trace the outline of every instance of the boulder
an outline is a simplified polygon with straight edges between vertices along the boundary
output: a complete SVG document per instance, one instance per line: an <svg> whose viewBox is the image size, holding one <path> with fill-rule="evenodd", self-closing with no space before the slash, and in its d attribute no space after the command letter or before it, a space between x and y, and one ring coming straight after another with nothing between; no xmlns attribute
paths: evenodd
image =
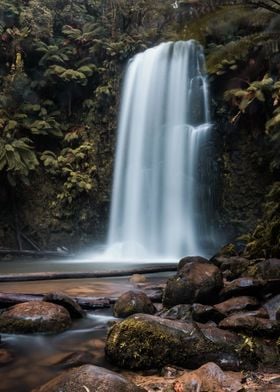
<svg viewBox="0 0 280 392"><path fill-rule="evenodd" d="M72 298L62 293L54 292L56 293L50 293L46 294L43 298L43 301L53 303L61 306L68 310L69 313L72 318L82 318L85 316L85 312L77 302Z"/></svg>
<svg viewBox="0 0 280 392"><path fill-rule="evenodd" d="M114 315L115 317L124 318L136 313L152 314L156 313L156 308L148 297L145 293L137 290L129 291L121 295L116 302L113 309Z"/></svg>
<svg viewBox="0 0 280 392"><path fill-rule="evenodd" d="M204 304L210 304L216 300L217 296L223 285L222 275L219 269L215 266L209 263L191 262L186 264L180 269L176 275L168 280L166 286L163 297L163 304L167 307L171 307L180 304L188 304L196 302Z"/></svg>
<svg viewBox="0 0 280 392"><path fill-rule="evenodd" d="M221 313L225 315L229 315L229 314L246 310L252 310L256 309L260 306L259 302L256 298L252 297L245 296L242 296L238 297L232 298L218 304L214 305L214 308Z"/></svg>
<svg viewBox="0 0 280 392"><path fill-rule="evenodd" d="M235 314L228 317L223 320L219 323L219 327L222 328L232 330L238 332L244 332L249 335L253 335L272 337L278 338L280 333L280 323L274 320L270 320L245 314L239 313L241 314Z"/></svg>
<svg viewBox="0 0 280 392"><path fill-rule="evenodd" d="M178 270L182 269L186 264L191 263L209 263L209 260L203 257L199 256L188 256L181 259L178 264Z"/></svg>
<svg viewBox="0 0 280 392"><path fill-rule="evenodd" d="M71 324L71 319L68 311L64 308L58 305L41 301L33 301L15 305L0 314L0 332L7 333L33 333L39 332L44 333L48 332L51 333L61 332L68 328Z"/></svg>
<svg viewBox="0 0 280 392"><path fill-rule="evenodd" d="M133 383L122 376L116 373L103 368L91 365L85 365L64 372L48 382L44 385L33 390L33 392L81 392L90 391L107 392L111 391L122 392L145 392L145 390L137 386Z"/></svg>
<svg viewBox="0 0 280 392"><path fill-rule="evenodd" d="M131 369L147 369L160 368L166 365L176 365L188 368L195 368L209 361L214 361L225 368L237 369L240 364L239 358L236 351L236 347L242 343L242 339L236 334L224 331L214 327L208 327L201 328L195 323L191 323L171 320L149 315L138 314L130 317L125 320L114 325L108 334L105 349L106 355L109 361L118 366Z"/></svg>
<svg viewBox="0 0 280 392"><path fill-rule="evenodd" d="M260 293L265 284L264 280L259 279L255 279L250 277L244 277L233 280L229 283L226 283L220 293L220 297L223 299L227 299L236 296L249 296L260 295Z"/></svg>

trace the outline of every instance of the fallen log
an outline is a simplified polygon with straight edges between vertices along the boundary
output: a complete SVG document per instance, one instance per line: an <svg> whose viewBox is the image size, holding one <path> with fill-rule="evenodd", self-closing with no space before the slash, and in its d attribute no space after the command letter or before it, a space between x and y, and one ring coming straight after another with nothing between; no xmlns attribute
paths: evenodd
<svg viewBox="0 0 280 392"><path fill-rule="evenodd" d="M147 274L167 272L177 271L177 264L165 264L160 266L142 268L138 268L122 270L97 271L93 272L50 272L22 273L0 274L0 282L17 282L32 281L53 280L76 279L103 278L112 277L111 278L128 276L136 274Z"/></svg>
<svg viewBox="0 0 280 392"><path fill-rule="evenodd" d="M4 255L25 256L44 257L61 257L65 258L66 257L70 258L74 257L74 255L64 251L49 251L29 250L24 250L4 249L0 249L0 255Z"/></svg>
<svg viewBox="0 0 280 392"><path fill-rule="evenodd" d="M11 293L0 293L0 309L8 307L21 303L33 301L42 301L46 293L38 294ZM108 308L116 302L117 297L94 297L96 296L88 297L75 296L70 297L77 302L83 309L90 310L100 309L104 308ZM156 287L151 290L147 290L143 289L146 293L149 298L154 302L160 302L162 294L162 287L156 288Z"/></svg>

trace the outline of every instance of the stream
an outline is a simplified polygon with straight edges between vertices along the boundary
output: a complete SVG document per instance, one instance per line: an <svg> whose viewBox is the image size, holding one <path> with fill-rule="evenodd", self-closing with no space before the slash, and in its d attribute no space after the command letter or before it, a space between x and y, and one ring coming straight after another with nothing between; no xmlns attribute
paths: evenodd
<svg viewBox="0 0 280 392"><path fill-rule="evenodd" d="M63 366L59 363L72 353L84 351L92 354L92 364L112 368L103 355L108 323L117 319L112 316L112 309L100 309L95 311L88 311L85 319L74 320L71 328L63 333L52 335L17 335L1 334L2 348L8 349L14 356L12 363L0 368L0 392L28 392L47 381L63 370ZM137 287L131 281L129 276L117 278L79 279L7 283L0 283L0 291L7 293L43 293L59 291L72 296L85 296L118 297L124 292ZM0 273L27 272L82 271L91 271L115 269L131 269L140 265L132 264L114 263L113 268L111 263L92 263L64 261L60 262L39 260L40 262L32 260L0 262ZM157 284L166 280L170 273L145 275L148 283Z"/></svg>

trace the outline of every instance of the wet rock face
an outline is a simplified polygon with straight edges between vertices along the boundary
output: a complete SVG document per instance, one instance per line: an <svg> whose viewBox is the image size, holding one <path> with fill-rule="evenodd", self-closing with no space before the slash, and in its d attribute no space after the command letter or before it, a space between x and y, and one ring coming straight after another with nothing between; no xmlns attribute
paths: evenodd
<svg viewBox="0 0 280 392"><path fill-rule="evenodd" d="M180 304L187 304L196 302L204 304L208 304L214 301L223 285L222 275L219 269L215 266L209 263L191 262L184 265L175 276L169 279L166 286L163 297L163 304L167 307L171 307Z"/></svg>
<svg viewBox="0 0 280 392"><path fill-rule="evenodd" d="M86 365L64 372L44 385L32 391L33 392L57 392L61 391L66 392L80 392L91 391L106 392L110 391L127 392L145 392L145 390L137 386L130 381L116 373L103 368L91 365Z"/></svg>
<svg viewBox="0 0 280 392"><path fill-rule="evenodd" d="M273 337L278 338L280 333L280 324L278 321L265 319L263 318L251 316L250 314L244 314L235 314L230 316L226 318L220 322L219 327L232 330L239 332L243 332L247 333L251 335L256 335L268 337Z"/></svg>
<svg viewBox="0 0 280 392"><path fill-rule="evenodd" d="M7 333L32 333L36 332L47 333L52 333L61 332L68 328L71 324L71 319L68 311L64 308L58 305L41 301L33 301L16 305L3 312L0 316L0 332Z"/></svg>
<svg viewBox="0 0 280 392"><path fill-rule="evenodd" d="M151 301L145 293L140 291L134 290L136 291L130 291L125 293L121 295L115 304L113 309L115 317L124 318L137 313L154 314L156 311L156 309Z"/></svg>
<svg viewBox="0 0 280 392"><path fill-rule="evenodd" d="M158 368L167 365L176 365L188 368L194 368L203 364L208 361L214 361L221 365L225 364L227 368L236 369L240 364L238 356L236 352L236 345L241 344L241 340L236 334L213 327L200 328L194 323L169 320L154 316L138 314L131 317L113 326L108 335L105 350L107 358L113 363L121 367L132 369L145 369Z"/></svg>
<svg viewBox="0 0 280 392"><path fill-rule="evenodd" d="M70 297L62 293L48 293L48 294L44 296L43 301L53 303L61 306L68 310L72 318L81 318L85 316L85 313L79 304L74 300Z"/></svg>
<svg viewBox="0 0 280 392"><path fill-rule="evenodd" d="M264 281L260 279L256 279L248 277L243 277L234 280L229 283L225 284L225 285L220 294L221 298L225 299L236 296L242 296L259 295L261 291L265 284L265 282Z"/></svg>
<svg viewBox="0 0 280 392"><path fill-rule="evenodd" d="M256 298L252 297L244 296L240 296L242 297L235 297L223 302L216 305L214 305L214 308L221 313L225 315L228 315L235 312L238 312L246 310L252 310L256 309L260 306L259 302Z"/></svg>

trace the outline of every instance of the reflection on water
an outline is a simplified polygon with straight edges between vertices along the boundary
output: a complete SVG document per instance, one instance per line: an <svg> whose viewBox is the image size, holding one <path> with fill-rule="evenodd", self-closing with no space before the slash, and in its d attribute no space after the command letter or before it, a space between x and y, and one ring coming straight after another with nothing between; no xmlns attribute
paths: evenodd
<svg viewBox="0 0 280 392"><path fill-rule="evenodd" d="M104 358L104 344L107 328L107 323L113 319L107 312L89 313L87 318L74 322L71 330L58 335L2 335L2 340L4 347L9 349L15 356L15 360L11 365L0 368L0 392L6 392L10 391L17 392L28 392L33 388L47 381L61 371L61 368L58 364L70 354L79 351L85 351L93 354L93 361L95 365L104 366L109 367Z"/></svg>

